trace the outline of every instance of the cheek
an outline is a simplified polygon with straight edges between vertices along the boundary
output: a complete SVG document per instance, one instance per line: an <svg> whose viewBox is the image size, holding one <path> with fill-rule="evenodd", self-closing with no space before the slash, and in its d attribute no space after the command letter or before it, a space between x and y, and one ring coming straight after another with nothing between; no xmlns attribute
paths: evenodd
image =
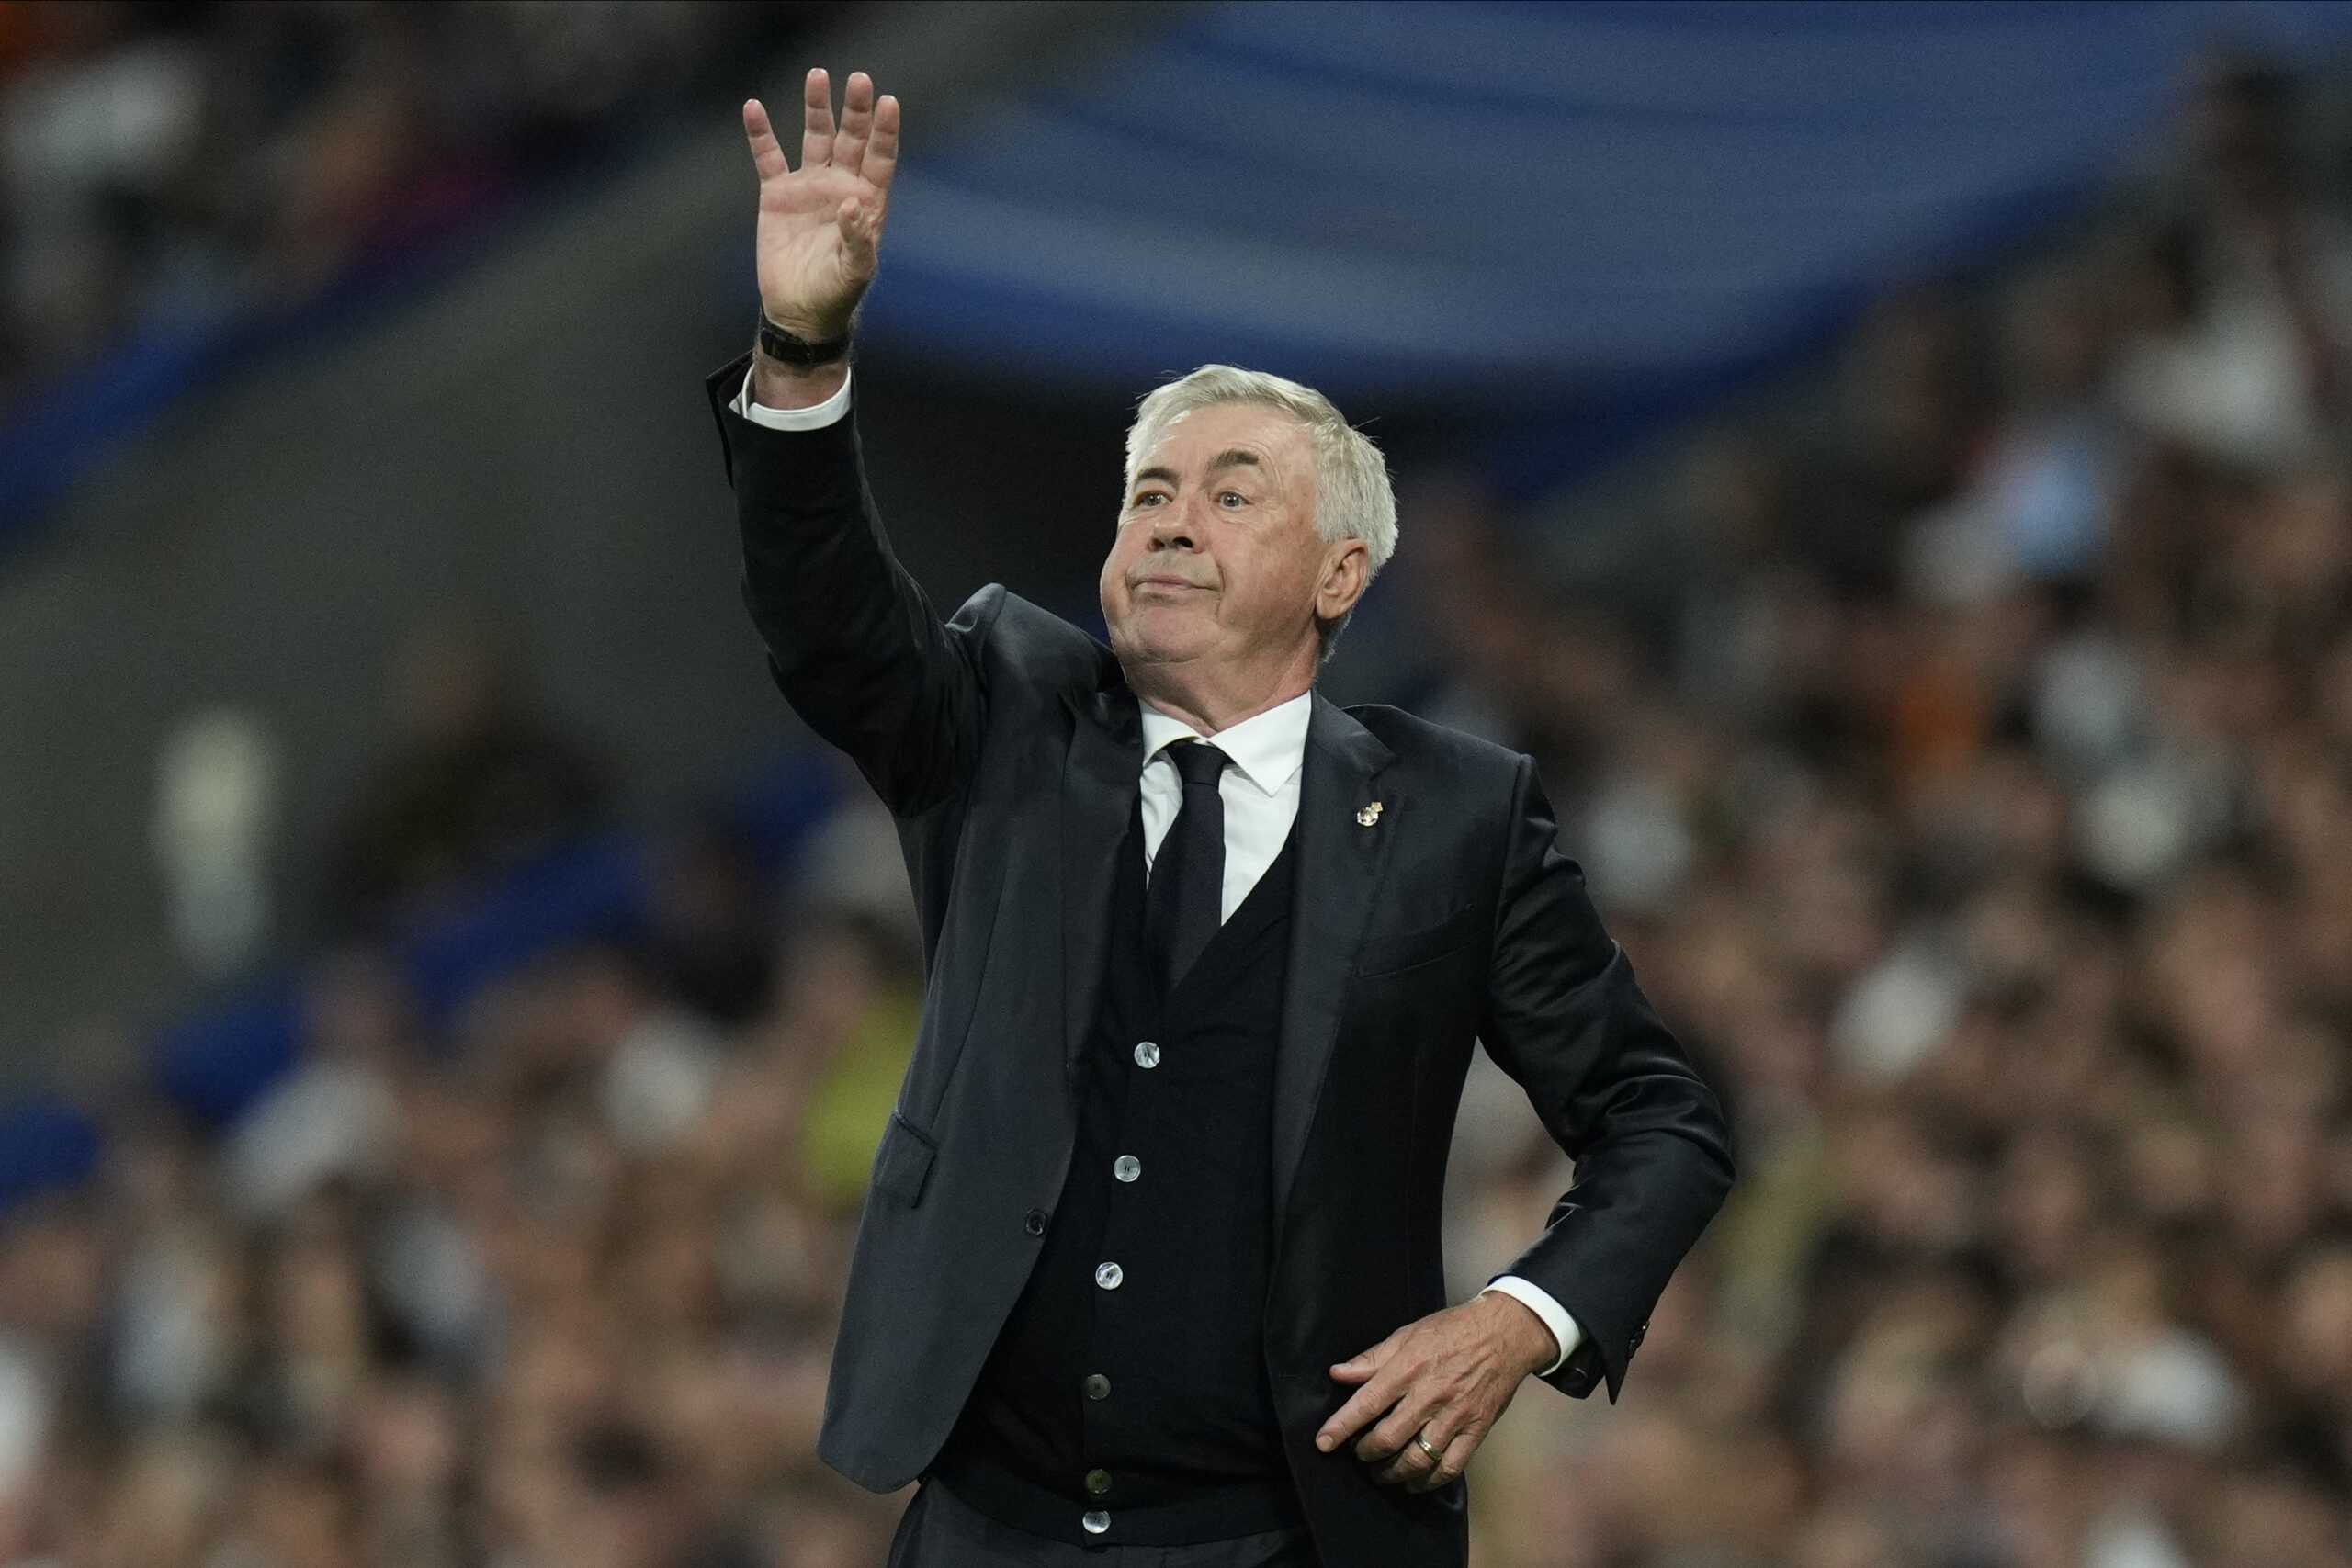
<svg viewBox="0 0 2352 1568"><path fill-rule="evenodd" d="M1259 548L1244 567L1251 588L1249 597L1253 605L1285 619L1312 601L1317 581L1317 556L1287 541L1276 547Z"/></svg>
<svg viewBox="0 0 2352 1568"><path fill-rule="evenodd" d="M1130 542L1133 531L1123 527L1115 534L1103 560L1098 581L1100 594L1107 604L1114 595L1124 598L1124 581L1132 551Z"/></svg>

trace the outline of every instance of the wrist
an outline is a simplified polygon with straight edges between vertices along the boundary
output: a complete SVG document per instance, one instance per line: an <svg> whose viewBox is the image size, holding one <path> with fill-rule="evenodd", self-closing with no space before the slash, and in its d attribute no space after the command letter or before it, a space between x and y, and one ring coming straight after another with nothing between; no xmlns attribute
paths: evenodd
<svg viewBox="0 0 2352 1568"><path fill-rule="evenodd" d="M763 351L754 349L752 369L752 393L753 401L766 408L780 410L811 408L829 400L840 392L849 377L850 361L845 359L827 365L806 368L780 363Z"/></svg>
<svg viewBox="0 0 2352 1568"><path fill-rule="evenodd" d="M752 380L754 400L763 406L781 410L809 407L826 400L841 389L848 372L856 314L855 306L835 323L812 323L797 317L777 314L763 302L755 339Z"/></svg>
<svg viewBox="0 0 2352 1568"><path fill-rule="evenodd" d="M1487 1309L1495 1325L1495 1332L1506 1356L1529 1376L1551 1366L1559 1356L1560 1345L1551 1327L1527 1304L1507 1292L1489 1289L1476 1298L1479 1303L1493 1303Z"/></svg>
<svg viewBox="0 0 2352 1568"><path fill-rule="evenodd" d="M764 321L793 335L813 342L821 341L848 334L854 330L862 299L852 302L847 308L831 311L772 308L763 298L760 303L760 315Z"/></svg>
<svg viewBox="0 0 2352 1568"><path fill-rule="evenodd" d="M854 310L836 327L804 331L779 322L763 309L759 317L755 343L760 349L779 363L806 370L845 360L850 354L855 321Z"/></svg>

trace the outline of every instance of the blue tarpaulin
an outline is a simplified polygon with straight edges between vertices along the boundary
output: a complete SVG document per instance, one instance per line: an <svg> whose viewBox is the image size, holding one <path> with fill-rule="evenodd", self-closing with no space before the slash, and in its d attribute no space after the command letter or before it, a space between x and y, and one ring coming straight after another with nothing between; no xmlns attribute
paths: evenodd
<svg viewBox="0 0 2352 1568"><path fill-rule="evenodd" d="M2204 52L2224 45L2293 65L2322 58L2352 27L2352 7L2324 4L1445 4L1206 6L1118 58L1016 96L944 142L931 142L916 105L865 330L874 341L978 360L1003 372L1136 386L1215 358L1278 370L1330 389L1498 403L1656 397L1817 341L1888 279L1979 260L2069 209L2177 115Z"/></svg>

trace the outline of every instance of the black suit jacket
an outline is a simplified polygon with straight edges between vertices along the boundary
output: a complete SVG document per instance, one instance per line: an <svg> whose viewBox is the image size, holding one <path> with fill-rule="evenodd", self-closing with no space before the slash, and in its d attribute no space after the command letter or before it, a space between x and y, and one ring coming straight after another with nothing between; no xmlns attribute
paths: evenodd
<svg viewBox="0 0 2352 1568"><path fill-rule="evenodd" d="M1326 1562L1457 1568L1466 1555L1462 1484L1421 1496L1377 1486L1349 1451L1317 1454L1312 1436L1349 1393L1326 1370L1445 1304L1440 1200L1460 1089L1476 1040L1520 1083L1577 1171L1544 1232L1510 1267L1554 1294L1585 1332L1578 1349L1548 1381L1580 1396L1604 1380L1612 1401L1666 1280L1723 1201L1733 1176L1722 1112L1596 919L1528 758L1381 706L1341 709L1315 697L1298 807L1296 902L1276 1071L1272 1177L1277 1222L1263 1342L1287 1454ZM924 930L929 993L914 1056L879 1151L857 1238L819 1449L823 1460L868 1488L894 1489L922 1473L949 1432L1031 1269L1075 1142L1078 1070L1103 971L1114 861L1140 784L1139 707L1107 648L994 584L944 623L890 551L865 484L854 420L806 434L770 431L731 412L744 361L709 380L740 508L747 601L783 693L813 729L851 755L896 817Z"/></svg>

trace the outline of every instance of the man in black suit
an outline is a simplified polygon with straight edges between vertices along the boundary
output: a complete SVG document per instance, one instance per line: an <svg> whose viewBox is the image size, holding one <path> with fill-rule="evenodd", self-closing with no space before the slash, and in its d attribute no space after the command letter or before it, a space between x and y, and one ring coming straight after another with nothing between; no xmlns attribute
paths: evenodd
<svg viewBox="0 0 2352 1568"><path fill-rule="evenodd" d="M1100 584L1111 648L992 585L944 623L891 554L863 481L846 362L854 309L873 274L899 141L899 107L853 74L838 126L821 71L808 79L800 167L792 168L756 101L744 113L759 178L760 346L709 382L740 507L747 599L782 690L810 726L853 757L896 817L923 922L929 996L915 1055L877 1156L842 1320L820 1450L826 1461L876 1490L923 1479L891 1551L900 1568L1116 1562L1135 1568L1462 1568L1468 1550L1463 1467L1527 1375L1614 1400L1650 1309L1732 1180L1722 1113L1597 921L1528 759L1381 706L1341 711L1313 692L1322 654L1395 545L1395 506L1380 455L1316 392L1273 377L1209 366L1145 399L1129 440L1126 494ZM1576 1163L1576 1182L1512 1268L1467 1303L1445 1305L1439 1227L1445 1158L1472 1044L1482 1040Z"/></svg>

